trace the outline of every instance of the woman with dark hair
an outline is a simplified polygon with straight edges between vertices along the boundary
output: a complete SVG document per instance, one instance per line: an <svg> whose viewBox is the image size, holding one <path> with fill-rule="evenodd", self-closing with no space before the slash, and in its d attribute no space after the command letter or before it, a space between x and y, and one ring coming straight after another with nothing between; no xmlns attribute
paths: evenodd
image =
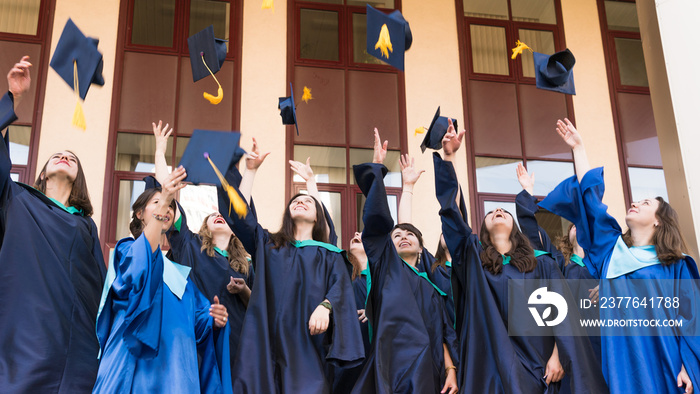
<svg viewBox="0 0 700 394"><path fill-rule="evenodd" d="M240 343L232 372L234 393L330 393L333 386L334 367L351 367L360 363L364 356L353 291L342 251L329 242L329 225L326 211L312 195L296 194L287 205L279 232L271 233L264 229L249 210L244 218L224 216L226 220L252 257L256 278L241 336L246 339ZM219 187L219 211L227 213L230 202L226 193ZM240 185L253 183L247 170Z"/></svg>
<svg viewBox="0 0 700 394"><path fill-rule="evenodd" d="M577 393L602 393L607 391L599 369L595 368L595 358L589 342L574 336L575 332L567 321L529 333L528 328L535 325L527 312L536 292L551 289L566 299L569 291L562 283L563 276L551 255L545 253L536 255L528 240L518 229L510 213L498 208L488 213L482 221L479 237L469 227L466 210L452 162L465 131L456 134L451 122L443 142L444 161L437 152L434 157L436 192L441 208L440 212L444 237L452 258L452 280L455 303L456 325L460 340L460 359L459 382L463 390L470 393L555 393L565 372L571 377L571 391ZM575 308L569 308L569 321L575 320L578 314ZM537 283L536 291L525 291Z"/></svg>
<svg viewBox="0 0 700 394"><path fill-rule="evenodd" d="M160 243L163 235L173 223L175 205L173 199L174 194L185 186L181 182L186 176L184 168L179 167L164 179L162 188L150 188L140 195L134 203L130 230L133 236L119 241L116 245L103 290L102 302L97 322L97 336L100 343L101 361L93 393L143 393L152 392L175 393L232 393L231 389L226 308L214 297L212 305L188 278L191 269L171 261L160 250Z"/></svg>
<svg viewBox="0 0 700 394"><path fill-rule="evenodd" d="M434 393L438 392L454 394L458 391L456 376L456 336L445 310L445 293L429 280L425 272L418 271L417 266L420 261L420 254L424 250L421 232L410 223L399 223L394 227L389 208L383 178L387 170L382 164L386 155L387 142L382 143L376 128L373 162L354 166L355 179L366 198L363 215L364 228L361 240L368 260L372 282L367 301L366 312L371 328L371 349L352 393Z"/></svg>
<svg viewBox="0 0 700 394"><path fill-rule="evenodd" d="M77 157L72 152L64 151L52 155L43 167L34 187L13 181L10 172L11 168L9 132L4 128L16 119L14 106L28 90L30 85L30 64L26 56L10 70L8 77L10 92L0 101L0 126L3 140L0 144L0 285L0 390L4 392L21 393L47 392L62 393L88 392L93 387L98 367L98 343L94 333L102 285L106 271L97 229L91 217L92 211L83 169Z"/></svg>
<svg viewBox="0 0 700 394"><path fill-rule="evenodd" d="M628 229L624 234L616 220L607 213L607 207L602 201L604 190L603 168L590 169L582 137L569 120L557 121L557 132L573 152L576 175L564 181L541 202L540 206L573 222L576 226L576 237L581 246L590 256L588 268L594 276L600 278L601 319L616 319L641 318L660 321L671 319L683 321L683 325L676 327L630 328L602 328L601 346L603 373L612 393L634 392L677 393L684 387L688 394L700 383L700 338L692 327L697 327L697 301L700 294L697 283L699 277L696 265L692 258L684 253L687 249L681 233L676 212L660 197L632 203L625 218ZM653 296L678 301L669 307L643 308L603 307L602 303L609 295L645 299Z"/></svg>

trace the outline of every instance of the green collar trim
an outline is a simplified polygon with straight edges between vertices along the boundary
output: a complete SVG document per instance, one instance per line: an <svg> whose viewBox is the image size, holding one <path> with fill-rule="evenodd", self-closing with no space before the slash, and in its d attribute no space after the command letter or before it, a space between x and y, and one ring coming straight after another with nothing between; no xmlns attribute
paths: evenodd
<svg viewBox="0 0 700 394"><path fill-rule="evenodd" d="M450 267L452 267L452 263L450 261L446 261L445 263L446 267L452 268Z"/></svg>
<svg viewBox="0 0 700 394"><path fill-rule="evenodd" d="M182 215L180 215L174 223L173 226L179 233L181 231L182 221Z"/></svg>
<svg viewBox="0 0 700 394"><path fill-rule="evenodd" d="M505 255L502 254L501 256L503 261L503 265L505 265L509 264L511 260L511 256Z"/></svg>
<svg viewBox="0 0 700 394"><path fill-rule="evenodd" d="M214 250L221 255L227 258L229 257L229 253L225 250L223 250L215 246L214 245Z"/></svg>
<svg viewBox="0 0 700 394"><path fill-rule="evenodd" d="M582 257L576 254L572 254L571 258L570 256L570 261L577 264L582 267L585 267Z"/></svg>
<svg viewBox="0 0 700 394"><path fill-rule="evenodd" d="M544 251L535 249L534 251L534 255L536 258L541 256L544 255L550 255L551 257L551 253Z"/></svg>
<svg viewBox="0 0 700 394"><path fill-rule="evenodd" d="M332 252L341 253L343 250L334 245L314 240L306 240L304 241L297 241L293 243L293 246L299 248L307 246L313 246L322 247Z"/></svg>
<svg viewBox="0 0 700 394"><path fill-rule="evenodd" d="M79 214L83 217L83 211L82 209L78 209L74 207L67 207L55 199L47 196L50 200L65 211L71 214Z"/></svg>
<svg viewBox="0 0 700 394"><path fill-rule="evenodd" d="M427 273L423 272L419 272L417 269L406 262L402 259L403 262L418 276L428 281L441 296L446 296L447 294L445 293L439 288L428 278Z"/></svg>

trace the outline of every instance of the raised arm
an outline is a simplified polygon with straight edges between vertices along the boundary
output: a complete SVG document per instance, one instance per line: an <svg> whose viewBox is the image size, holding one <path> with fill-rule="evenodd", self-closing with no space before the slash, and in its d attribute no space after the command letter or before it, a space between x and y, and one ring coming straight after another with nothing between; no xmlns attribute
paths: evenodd
<svg viewBox="0 0 700 394"><path fill-rule="evenodd" d="M256 254L258 243L257 244L258 237L266 233L257 222L257 217L249 206L245 218L239 218L237 214L229 215L230 200L226 191L225 192L221 186L217 186L217 190L219 211L235 235L239 238L247 252L251 255L253 263L255 263ZM233 183L231 186L236 187Z"/></svg>
<svg viewBox="0 0 700 394"><path fill-rule="evenodd" d="M29 89L31 85L30 68L32 65L29 61L29 56L24 56L13 67L8 73L7 77L9 90L7 94L0 101L0 132L4 138L6 134L6 130L7 126L17 119L15 112L14 112L25 94Z"/></svg>
<svg viewBox="0 0 700 394"><path fill-rule="evenodd" d="M412 200L414 187L421 175L425 170L416 171L415 164L415 159L411 157L407 154L401 156L400 162L402 173L402 193L398 209L398 223L412 223Z"/></svg>
<svg viewBox="0 0 700 394"><path fill-rule="evenodd" d="M166 153L168 139L174 129L170 128L168 123L163 128L162 120L159 120L157 125L154 121L152 124L153 131L155 139L155 150L154 154L155 166L155 178L161 185L164 184L165 180L169 173L165 155Z"/></svg>
<svg viewBox="0 0 700 394"><path fill-rule="evenodd" d="M324 210L324 215L327 217L332 217L332 213L329 208L325 206L325 204L321 203L321 198L310 162L311 157L308 157L305 164L299 161L289 160L290 168L305 180L308 194L316 199L320 203ZM330 225L327 221L326 228L326 233L328 237L330 237L331 231ZM331 243L335 243L332 240Z"/></svg>
<svg viewBox="0 0 700 394"><path fill-rule="evenodd" d="M162 191L159 199L153 212L153 217L149 219L143 231L143 233L151 246L152 252L156 251L160 245L162 234L163 222L156 217L164 217L168 215L168 211L170 204L173 199L176 192L180 190L186 185L182 182L186 176L185 168L179 167L164 179L162 186Z"/></svg>
<svg viewBox="0 0 700 394"><path fill-rule="evenodd" d="M246 157L246 170L242 176L242 177L239 189L243 197L250 206L251 204L251 197L253 185L256 173L258 169L270 152L268 152L261 154L255 137L253 139L253 145L251 150Z"/></svg>
<svg viewBox="0 0 700 394"><path fill-rule="evenodd" d="M567 117L563 121L558 119L556 130L564 141L572 150L574 158L574 163L578 181L581 182L582 178L591 169L587 156L584 144L580 134L569 120Z"/></svg>
<svg viewBox="0 0 700 394"><path fill-rule="evenodd" d="M519 163L516 169L517 177L520 184L523 189L516 197L516 214L521 230L528 238L534 249L546 251L551 253L550 250L545 249L545 243L542 236L547 237L546 233L538 224L535 214L538 210L537 201L533 196L534 182L534 174L529 174L523 165Z"/></svg>

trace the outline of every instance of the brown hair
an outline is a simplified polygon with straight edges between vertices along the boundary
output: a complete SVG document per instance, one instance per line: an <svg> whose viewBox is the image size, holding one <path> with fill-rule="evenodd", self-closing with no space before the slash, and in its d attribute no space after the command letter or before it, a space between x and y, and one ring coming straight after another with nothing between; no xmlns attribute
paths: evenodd
<svg viewBox="0 0 700 394"><path fill-rule="evenodd" d="M395 225L391 232L392 235L395 230L400 229L413 233L415 235L419 242L419 246L422 250L423 248L423 242L422 233L413 225L409 223L400 223Z"/></svg>
<svg viewBox="0 0 700 394"><path fill-rule="evenodd" d="M143 211L155 194L160 193L162 190L159 186L154 188L146 189L136 200L132 206L132 219L129 225L129 229L132 235L136 239L142 234L144 227L144 221L136 216ZM175 200L171 200L170 207L175 211L176 209Z"/></svg>
<svg viewBox="0 0 700 394"><path fill-rule="evenodd" d="M680 229L677 212L661 197L657 195L656 200L660 203L655 215L659 222L654 231L651 241L656 248L658 259L665 265L670 265L683 258L684 251L688 250L687 245ZM632 246L632 238L631 231L629 228L623 235L623 240L629 248Z"/></svg>
<svg viewBox="0 0 700 394"><path fill-rule="evenodd" d="M78 168L77 174L72 186L68 201L68 206L71 206L83 211L83 216L90 217L93 213L93 208L91 204L83 168L79 159L72 151L65 151L70 153L75 157ZM46 169L49 162L54 155L51 156L44 165L33 187L45 194L46 192Z"/></svg>
<svg viewBox="0 0 700 394"><path fill-rule="evenodd" d="M505 254L511 257L510 264L517 268L522 273L533 271L537 265L537 261L534 255L534 251L530 244L529 240L522 234L514 222L509 238L511 245L511 249ZM482 251L480 255L482 266L487 270L493 274L500 274L502 270L502 259L501 255L491 242L490 234L483 219L480 232L480 239L482 246ZM506 213L512 216L508 211L503 211Z"/></svg>
<svg viewBox="0 0 700 394"><path fill-rule="evenodd" d="M235 271L247 276L249 272L249 268L250 264L247 259L248 255L240 240L232 233L226 250L228 255L229 266ZM214 257L216 252L215 253L213 242L213 236L207 225L208 219L213 215L219 214L216 212L206 216L198 233L202 242L201 251L206 253L209 257Z"/></svg>
<svg viewBox="0 0 700 394"><path fill-rule="evenodd" d="M570 235L572 229L574 225L573 223L568 226L566 233L556 238L555 240L557 249L562 253L565 259L565 266L568 266L571 258L574 253L573 252L574 247L569 238L569 233Z"/></svg>
<svg viewBox="0 0 700 394"><path fill-rule="evenodd" d="M354 280L360 276L361 274L361 267L360 263L348 250L346 254L348 262L352 265L352 270L351 279Z"/></svg>
<svg viewBox="0 0 700 394"><path fill-rule="evenodd" d="M293 200L302 195L307 196L306 194L298 193L289 200L283 215L281 227L279 231L270 235L270 237L275 249L296 241L294 235L295 225L289 209ZM308 196L312 198L315 203L316 211L316 220L313 227L312 234L313 241L314 240L326 243L328 242L327 227L323 206L312 196Z"/></svg>
<svg viewBox="0 0 700 394"><path fill-rule="evenodd" d="M438 266L446 267L448 249L444 246L443 246L441 241L439 241L437 249L435 255L435 260L431 267L431 272L435 272Z"/></svg>

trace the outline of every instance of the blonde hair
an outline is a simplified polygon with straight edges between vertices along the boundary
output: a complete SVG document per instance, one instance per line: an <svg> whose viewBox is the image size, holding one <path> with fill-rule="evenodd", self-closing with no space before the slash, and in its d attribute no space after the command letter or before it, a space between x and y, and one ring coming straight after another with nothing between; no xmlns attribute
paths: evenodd
<svg viewBox="0 0 700 394"><path fill-rule="evenodd" d="M226 249L228 256L229 266L235 271L247 276L249 272L249 268L250 264L248 260L249 255L246 251L240 240L233 234L232 234ZM209 257L214 257L216 252L215 251L213 241L213 236L208 227L207 222L210 217L218 213L214 213L207 216L204 220L198 233L201 239L202 244L201 251L206 253Z"/></svg>

